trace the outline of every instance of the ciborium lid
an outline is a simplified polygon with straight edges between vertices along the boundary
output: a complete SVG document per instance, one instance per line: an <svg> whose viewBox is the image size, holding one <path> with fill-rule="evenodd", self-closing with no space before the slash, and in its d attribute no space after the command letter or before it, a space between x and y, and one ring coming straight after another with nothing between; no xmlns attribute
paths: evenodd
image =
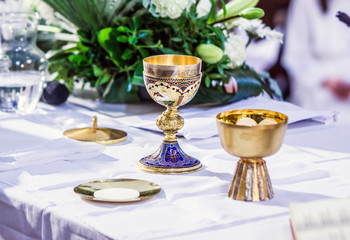
<svg viewBox="0 0 350 240"><path fill-rule="evenodd" d="M97 127L97 117L93 115L93 126L90 128L81 128L71 129L64 132L63 135L67 137L78 141L89 142L95 142L99 144L106 145L120 143L126 140L127 136L127 133L121 130L114 129L108 128L101 128Z"/></svg>

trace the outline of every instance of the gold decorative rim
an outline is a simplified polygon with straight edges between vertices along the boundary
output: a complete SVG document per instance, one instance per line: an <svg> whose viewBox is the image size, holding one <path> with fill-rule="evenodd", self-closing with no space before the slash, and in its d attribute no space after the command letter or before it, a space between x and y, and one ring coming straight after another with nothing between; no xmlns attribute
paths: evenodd
<svg viewBox="0 0 350 240"><path fill-rule="evenodd" d="M235 117L239 115L240 116L263 116L265 115L278 121L277 125L283 125L288 123L288 118L285 114L275 111L260 109L239 109L237 110L231 110L220 113L216 116L217 121L218 121L224 124L233 125L236 127L242 128L253 127L257 127L255 126L251 126L235 125L236 118ZM272 126L270 125L266 125L264 126L259 126L259 129L263 127L268 128Z"/></svg>
<svg viewBox="0 0 350 240"><path fill-rule="evenodd" d="M177 78L181 78L179 79L185 78L189 76L196 76L200 75L201 71L202 60L198 57L183 55L154 55L156 56L151 56L144 59L143 60L144 73L150 76L164 78L162 77Z"/></svg>
<svg viewBox="0 0 350 240"><path fill-rule="evenodd" d="M165 54L163 55L156 55L147 57L143 59L143 62L149 65L154 65L173 66L190 66L199 64L203 61L199 58L194 56L183 55L169 54Z"/></svg>
<svg viewBox="0 0 350 240"><path fill-rule="evenodd" d="M145 172L159 174L181 174L195 172L201 169L202 168L202 164L200 162L194 166L186 167L171 168L161 167L150 166L143 164L140 160L137 164L137 167L141 170Z"/></svg>
<svg viewBox="0 0 350 240"><path fill-rule="evenodd" d="M158 184L149 181L138 179L132 179L123 178L119 179L107 179L88 182L78 185L72 190L82 198L88 200L100 202L119 203L135 202L140 201L146 200L153 197L158 194L162 190ZM138 197L133 199L121 200L107 200L99 199L94 197L94 192L102 189L106 189L109 188L129 188L138 191L141 195Z"/></svg>
<svg viewBox="0 0 350 240"><path fill-rule="evenodd" d="M148 75L145 73L144 72L144 77L145 77L152 80L161 81L174 82L183 81L200 80L201 80L202 74L196 75L197 76L183 77L174 78L172 77L156 77Z"/></svg>
<svg viewBox="0 0 350 240"><path fill-rule="evenodd" d="M114 144L122 142L126 140L127 138L127 133L124 131L116 129L106 128L101 128L97 127L97 116L93 116L93 123L91 128L78 128L67 130L63 133L64 136L78 141L87 142L93 142L104 145Z"/></svg>
<svg viewBox="0 0 350 240"><path fill-rule="evenodd" d="M110 135L109 138L101 139L87 138L86 139L87 135L91 135L93 133L92 128L78 128L74 129L66 130L63 134L65 137L84 142L94 142L103 145L107 145L120 143L126 141L127 137L127 133L121 130L108 128L97 128L97 131L108 133ZM84 133L88 132L88 134L84 134Z"/></svg>

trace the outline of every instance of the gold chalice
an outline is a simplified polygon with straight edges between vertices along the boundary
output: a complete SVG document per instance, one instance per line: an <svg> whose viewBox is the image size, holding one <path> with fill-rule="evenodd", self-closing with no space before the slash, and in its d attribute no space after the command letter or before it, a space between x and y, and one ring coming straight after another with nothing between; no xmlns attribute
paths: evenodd
<svg viewBox="0 0 350 240"><path fill-rule="evenodd" d="M274 195L265 160L262 158L271 155L277 152L282 144L288 120L287 116L281 113L272 111L264 110L246 109L244 110L234 110L225 112L218 114L216 118L218 130L222 146L229 154L240 157L232 183L229 191L228 196L236 200L249 201L262 201L271 199ZM242 125L237 124L240 119L245 120L255 120L256 124L249 124L250 121L245 121L246 124Z"/></svg>
<svg viewBox="0 0 350 240"><path fill-rule="evenodd" d="M153 173L172 174L186 173L196 171L202 167L200 161L184 153L177 141L176 134L184 125L184 121L182 117L178 115L177 108L189 102L195 95L200 85L201 79L201 59L192 56L176 55L159 55L150 57L143 59L144 73L144 83L149 94L155 102L168 108L156 119L156 126L162 130L165 136L159 149L154 153L141 159L138 163L138 167L144 171Z"/></svg>

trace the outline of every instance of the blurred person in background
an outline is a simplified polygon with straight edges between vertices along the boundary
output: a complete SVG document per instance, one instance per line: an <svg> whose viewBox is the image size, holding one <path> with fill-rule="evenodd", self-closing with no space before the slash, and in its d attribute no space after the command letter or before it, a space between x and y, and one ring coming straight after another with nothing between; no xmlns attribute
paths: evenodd
<svg viewBox="0 0 350 240"><path fill-rule="evenodd" d="M285 49L283 59L284 66L286 67L291 78L291 92L290 101L296 104L306 108L318 110L337 110L344 113L350 117L350 28L338 20L336 16L338 11L350 13L350 0L292 0L289 8L287 22L285 41Z"/></svg>

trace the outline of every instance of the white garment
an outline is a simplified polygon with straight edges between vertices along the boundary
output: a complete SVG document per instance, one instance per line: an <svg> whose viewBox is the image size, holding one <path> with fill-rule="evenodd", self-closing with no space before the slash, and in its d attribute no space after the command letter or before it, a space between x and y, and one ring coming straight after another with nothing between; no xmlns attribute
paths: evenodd
<svg viewBox="0 0 350 240"><path fill-rule="evenodd" d="M285 51L283 61L291 76L291 101L306 108L310 108L320 110L337 110L350 112L350 101L342 101L337 99L329 90L322 86L323 82L328 79L340 79L350 83L350 29L336 18L337 11L341 11L350 14L350 0L328 0L328 11L323 13L319 0L292 0L288 14Z"/></svg>

